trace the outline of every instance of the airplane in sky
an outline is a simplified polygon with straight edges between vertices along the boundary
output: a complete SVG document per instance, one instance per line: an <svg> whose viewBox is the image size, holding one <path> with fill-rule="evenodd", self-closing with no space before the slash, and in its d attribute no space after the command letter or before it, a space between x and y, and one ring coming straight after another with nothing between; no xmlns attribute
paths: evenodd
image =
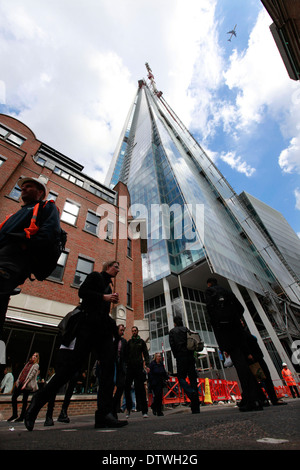
<svg viewBox="0 0 300 470"><path fill-rule="evenodd" d="M236 24L232 31L227 32L227 34L231 34L230 38L227 40L231 42L232 36L235 35L233 36L237 36L236 33L236 32L235 30L237 25Z"/></svg>

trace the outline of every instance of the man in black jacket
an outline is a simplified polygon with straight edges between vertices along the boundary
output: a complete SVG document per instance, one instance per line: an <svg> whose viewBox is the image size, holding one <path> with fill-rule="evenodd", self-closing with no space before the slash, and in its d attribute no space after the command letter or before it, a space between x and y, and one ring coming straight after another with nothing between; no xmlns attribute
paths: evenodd
<svg viewBox="0 0 300 470"><path fill-rule="evenodd" d="M145 383L146 379L145 369L149 373L149 355L146 343L138 334L138 328L135 326L132 327L132 338L128 341L127 350L127 366L125 386L125 393L127 413L129 415L132 408L131 387L133 380L135 390L137 406L141 408L142 413L144 418L148 417L148 406L146 398Z"/></svg>
<svg viewBox="0 0 300 470"><path fill-rule="evenodd" d="M123 392L124 392L126 375L127 357L127 342L123 336L125 332L125 327L124 324L118 325L118 337L116 341L116 348L115 371L115 390L113 400L113 413L116 418L120 410L121 403L120 403Z"/></svg>
<svg viewBox="0 0 300 470"><path fill-rule="evenodd" d="M42 253L44 248L46 251L48 244L54 241L59 235L60 227L59 214L56 206L52 203L47 204L42 210L38 223L38 230L30 229L34 206L45 198L46 194L46 187L43 181L37 178L27 177L19 180L19 185L21 189L21 197L24 204L19 211L8 217L0 226L0 339L1 339L3 327L10 296L14 294L14 289L25 282L31 273L31 266L32 256L37 250Z"/></svg>
<svg viewBox="0 0 300 470"><path fill-rule="evenodd" d="M176 360L177 368L177 375L180 385L190 400L191 402L191 410L193 414L200 412L200 408L197 384L197 377L195 363L194 352L187 349L187 333L188 329L183 324L181 317L177 316L174 319L174 328L169 331L169 339L171 350ZM187 376L189 378L190 384L186 381Z"/></svg>
<svg viewBox="0 0 300 470"><path fill-rule="evenodd" d="M259 387L248 365L253 359L251 350L247 341L246 334L241 322L244 310L244 308L233 293L219 286L215 278L208 278L207 283L208 288L205 293L207 309L216 339L220 349L223 353L226 352L231 358L239 378L242 389L243 402L243 406L239 407L240 411L249 411L262 410L262 407Z"/></svg>
<svg viewBox="0 0 300 470"><path fill-rule="evenodd" d="M100 376L98 394L98 408L95 414L95 428L101 428L120 427L125 425L128 421L119 421L112 415L113 407L114 370L115 362L115 346L114 339L118 333L115 321L109 315L111 303L118 303L118 294L112 292L111 286L112 280L119 272L119 263L115 261L104 263L103 271L90 273L79 289L79 296L82 300L80 318L74 338L70 338L70 343L68 347L60 350L63 355L60 367L50 381L34 395L25 417L25 425L29 432L33 430L35 420L40 410L58 391L62 385L69 381L80 368L91 350L95 351L97 359L100 364Z"/></svg>

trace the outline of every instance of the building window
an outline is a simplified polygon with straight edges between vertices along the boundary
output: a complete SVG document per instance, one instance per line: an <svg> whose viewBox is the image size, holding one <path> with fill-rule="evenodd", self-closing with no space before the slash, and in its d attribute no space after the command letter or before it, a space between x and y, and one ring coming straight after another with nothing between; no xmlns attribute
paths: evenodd
<svg viewBox="0 0 300 470"><path fill-rule="evenodd" d="M107 226L106 239L112 241L113 241L114 231L114 224L113 222L108 220L107 222Z"/></svg>
<svg viewBox="0 0 300 470"><path fill-rule="evenodd" d="M40 157L38 157L36 161L36 163L37 163L42 166L44 166L46 162L46 160L44 158Z"/></svg>
<svg viewBox="0 0 300 470"><path fill-rule="evenodd" d="M9 195L12 199L19 200L21 195L21 188L17 185L15 185L15 186L12 190Z"/></svg>
<svg viewBox="0 0 300 470"><path fill-rule="evenodd" d="M76 204L69 201L66 201L64 207L61 218L61 220L68 223L75 226L79 212L79 206Z"/></svg>
<svg viewBox="0 0 300 470"><path fill-rule="evenodd" d="M127 256L131 258L132 258L132 240L128 238L127 241Z"/></svg>
<svg viewBox="0 0 300 470"><path fill-rule="evenodd" d="M92 211L88 211L87 214L85 225L85 230L93 234L97 235L97 228L100 221L100 216L98 216L94 213Z"/></svg>
<svg viewBox="0 0 300 470"><path fill-rule="evenodd" d="M109 202L112 204L114 204L115 200L114 198L106 194L102 191L95 187L90 185L89 188L90 192L91 192L96 195Z"/></svg>
<svg viewBox="0 0 300 470"><path fill-rule="evenodd" d="M53 171L54 171L54 173L64 178L81 187L83 187L84 182L62 169L56 166L55 167Z"/></svg>
<svg viewBox="0 0 300 470"><path fill-rule="evenodd" d="M87 276L89 274L93 271L94 266L94 262L84 258L80 257L78 257L77 267L76 270L74 278L73 284L77 286L80 286Z"/></svg>
<svg viewBox="0 0 300 470"><path fill-rule="evenodd" d="M51 201L56 201L58 194L51 191L49 191L47 198L48 201L53 200Z"/></svg>
<svg viewBox="0 0 300 470"><path fill-rule="evenodd" d="M53 272L51 273L49 277L52 279L59 280L57 281L62 281L66 264L68 253L66 252L62 252L58 260L57 265Z"/></svg>
<svg viewBox="0 0 300 470"><path fill-rule="evenodd" d="M132 307L132 283L129 281L127 281L127 305L128 307Z"/></svg>
<svg viewBox="0 0 300 470"><path fill-rule="evenodd" d="M6 159L0 156L0 167L5 163Z"/></svg>
<svg viewBox="0 0 300 470"><path fill-rule="evenodd" d="M4 126L0 125L0 137L16 146L20 147L23 143L24 143L25 139L18 135L5 128Z"/></svg>

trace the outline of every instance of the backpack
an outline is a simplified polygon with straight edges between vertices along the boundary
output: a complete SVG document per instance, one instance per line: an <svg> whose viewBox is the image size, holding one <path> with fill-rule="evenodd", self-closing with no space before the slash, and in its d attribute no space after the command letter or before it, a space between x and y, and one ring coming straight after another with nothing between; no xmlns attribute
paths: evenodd
<svg viewBox="0 0 300 470"><path fill-rule="evenodd" d="M77 333L82 321L85 317L84 311L81 305L78 305L75 309L71 311L62 319L58 325L58 329L59 331L61 344L68 346L72 340L76 337Z"/></svg>
<svg viewBox="0 0 300 470"><path fill-rule="evenodd" d="M33 252L31 256L31 272L37 280L42 281L48 277L53 272L57 265L58 260L63 251L64 251L67 239L67 234L61 227L57 238L45 248L41 251ZM34 207L33 216L38 220L41 211L44 206L48 201L45 203L39 203Z"/></svg>
<svg viewBox="0 0 300 470"><path fill-rule="evenodd" d="M192 332L194 331L187 330L187 345L186 345L188 350L191 351L201 352L202 351L204 347L204 343L200 336L197 332Z"/></svg>
<svg viewBox="0 0 300 470"><path fill-rule="evenodd" d="M231 324L236 322L237 318L243 314L244 309L238 300L234 295L230 296L225 290L221 289L220 290L212 287L211 290L213 290L214 294L212 298L213 310L212 314L215 320L219 324Z"/></svg>

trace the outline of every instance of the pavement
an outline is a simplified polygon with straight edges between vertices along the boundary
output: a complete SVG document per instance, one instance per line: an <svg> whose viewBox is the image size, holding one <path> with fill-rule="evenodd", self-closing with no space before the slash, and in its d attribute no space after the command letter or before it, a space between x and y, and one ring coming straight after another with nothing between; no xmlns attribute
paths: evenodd
<svg viewBox="0 0 300 470"><path fill-rule="evenodd" d="M76 457L78 451L97 451L98 458L105 464L124 464L133 467L143 464L192 464L200 463L204 451L220 451L215 457L229 451L300 451L300 427L299 423L300 407L300 399L286 399L287 406L270 406L261 411L243 413L232 403L201 406L200 414L192 414L189 407L183 406L165 409L162 417L154 416L150 410L148 418L143 418L141 413L131 413L127 426L116 429L94 429L94 415L72 416L69 424L55 422L55 426L45 427L43 416L38 417L33 432L28 432L23 423L10 423L0 420L0 451L13 451L13 458L23 455L23 451L32 451L36 454L40 451L73 451L72 457ZM120 457L129 458L135 457L135 461L126 460L122 461ZM118 419L125 419L125 415L120 413Z"/></svg>

